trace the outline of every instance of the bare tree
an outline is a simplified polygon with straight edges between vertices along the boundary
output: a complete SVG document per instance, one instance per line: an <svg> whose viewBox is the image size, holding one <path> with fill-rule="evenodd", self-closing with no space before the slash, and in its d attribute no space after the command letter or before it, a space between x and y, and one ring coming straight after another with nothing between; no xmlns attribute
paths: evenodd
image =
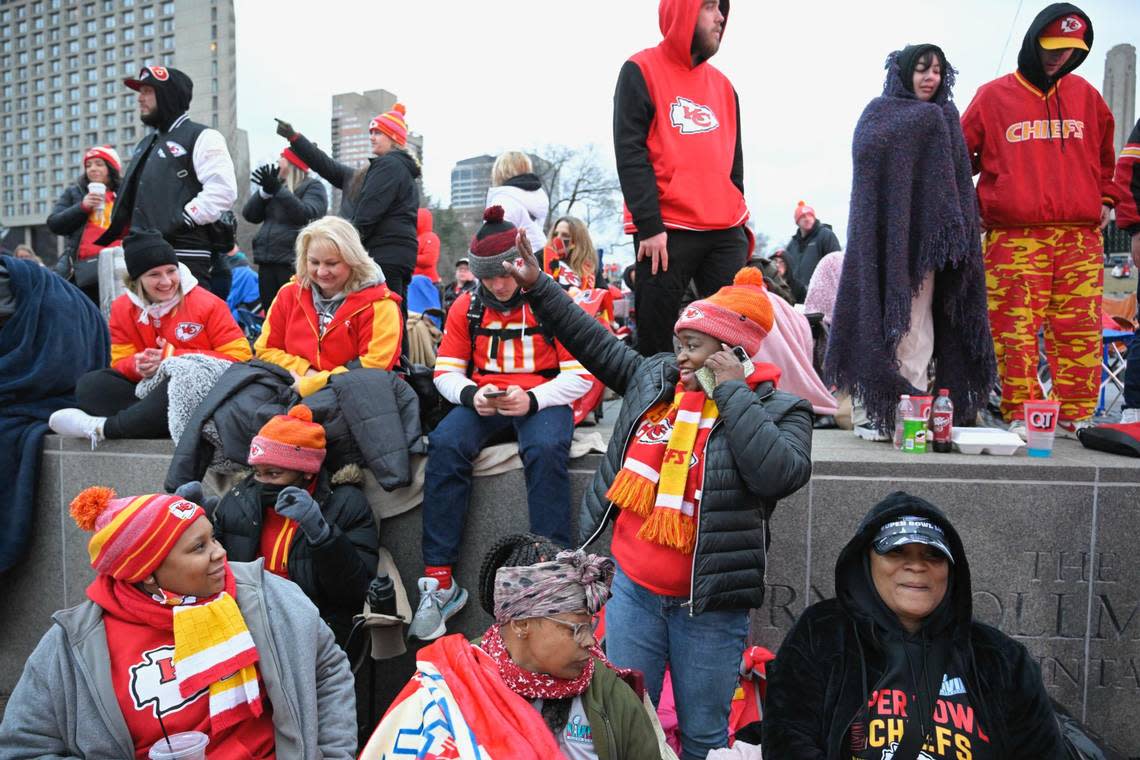
<svg viewBox="0 0 1140 760"><path fill-rule="evenodd" d="M596 145L590 144L579 148L562 145L549 145L532 152L539 157L535 169L549 195L548 217L547 222L548 228L559 216L570 215L580 217L590 228L605 227L620 223L621 203L620 186L614 169L603 164Z"/></svg>

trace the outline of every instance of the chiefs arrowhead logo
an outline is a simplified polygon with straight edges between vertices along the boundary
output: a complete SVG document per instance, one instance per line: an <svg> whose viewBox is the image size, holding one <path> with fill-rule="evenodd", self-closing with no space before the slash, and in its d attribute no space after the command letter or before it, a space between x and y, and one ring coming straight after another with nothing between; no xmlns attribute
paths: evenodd
<svg viewBox="0 0 1140 760"><path fill-rule="evenodd" d="M186 500L182 500L171 504L168 509L171 514L178 519L183 520L190 519L198 509L197 505Z"/></svg>
<svg viewBox="0 0 1140 760"><path fill-rule="evenodd" d="M261 445L256 443L251 443L249 453L249 458L259 457L263 456L265 452Z"/></svg>
<svg viewBox="0 0 1140 760"><path fill-rule="evenodd" d="M174 646L170 645L156 648L143 653L141 662L130 667L130 694L135 709L141 711L149 707L156 718L179 711L208 693L208 686L190 697L182 697L178 685L173 663Z"/></svg>
<svg viewBox="0 0 1140 760"><path fill-rule="evenodd" d="M683 134L694 134L715 131L719 126L719 122L715 114L710 107L698 104L686 98L679 96L671 106L669 111L671 124Z"/></svg>
<svg viewBox="0 0 1140 760"><path fill-rule="evenodd" d="M178 340L184 342L189 341L202 332L204 327L201 323L183 322L177 325L175 331L175 335Z"/></svg>
<svg viewBox="0 0 1140 760"><path fill-rule="evenodd" d="M698 307L690 305L682 312L681 319L684 320L696 320L703 319L706 317Z"/></svg>
<svg viewBox="0 0 1140 760"><path fill-rule="evenodd" d="M169 77L169 73L165 66L152 65L147 67L147 68L158 81L167 81Z"/></svg>
<svg viewBox="0 0 1140 760"><path fill-rule="evenodd" d="M1064 33L1071 33L1076 32L1082 29L1083 25L1080 19L1075 16L1070 16L1061 21L1061 31Z"/></svg>
<svg viewBox="0 0 1140 760"><path fill-rule="evenodd" d="M637 440L642 443L651 444L666 444L672 431L672 427L667 417L656 421L647 419L640 425L636 433Z"/></svg>
<svg viewBox="0 0 1140 760"><path fill-rule="evenodd" d="M166 146L170 154L175 157L180 157L186 155L187 151L179 144L172 141L166 142Z"/></svg>

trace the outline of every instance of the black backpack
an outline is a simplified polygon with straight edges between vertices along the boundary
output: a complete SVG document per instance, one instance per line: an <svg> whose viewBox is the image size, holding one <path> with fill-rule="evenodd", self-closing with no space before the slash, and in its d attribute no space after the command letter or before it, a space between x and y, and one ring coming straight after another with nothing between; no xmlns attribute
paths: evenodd
<svg viewBox="0 0 1140 760"><path fill-rule="evenodd" d="M1128 424L1103 424L1079 430L1077 434L1081 444L1087 448L1114 454L1133 457L1140 457L1140 423Z"/></svg>

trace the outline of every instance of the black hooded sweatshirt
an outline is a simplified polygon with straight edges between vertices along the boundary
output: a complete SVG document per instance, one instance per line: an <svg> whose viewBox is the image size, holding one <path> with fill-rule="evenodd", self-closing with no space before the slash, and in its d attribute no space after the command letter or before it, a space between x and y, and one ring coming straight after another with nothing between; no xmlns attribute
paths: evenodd
<svg viewBox="0 0 1140 760"><path fill-rule="evenodd" d="M897 491L875 506L865 517L836 562L836 597L808 607L783 642L770 668L763 736L763 755L784 760L839 760L895 757L904 734L913 723L927 739L918 758L941 760L1002 760L1063 758L1062 746L1053 711L1037 666L1024 647L996 629L972 620L970 571L961 539L943 512L925 500ZM883 524L904 515L923 516L942 528L954 557L945 599L916 632L910 635L876 593L869 569L870 544Z"/></svg>

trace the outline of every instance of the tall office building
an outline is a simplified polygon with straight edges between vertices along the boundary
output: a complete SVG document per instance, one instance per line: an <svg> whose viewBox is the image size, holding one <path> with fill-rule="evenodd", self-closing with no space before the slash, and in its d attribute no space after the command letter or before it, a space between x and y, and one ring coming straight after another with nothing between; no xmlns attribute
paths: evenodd
<svg viewBox="0 0 1140 760"><path fill-rule="evenodd" d="M336 160L357 168L364 167L372 156L368 127L373 118L392 109L398 101L397 95L382 88L358 93L352 92L333 95L331 122L331 155ZM409 131L408 144L417 158L423 162L423 137L413 131ZM333 210L339 207L340 191L335 191L332 201Z"/></svg>
<svg viewBox="0 0 1140 760"><path fill-rule="evenodd" d="M1102 92L1115 120L1114 146L1115 152L1119 154L1135 124L1136 70L1136 48L1129 44L1117 44L1106 53L1104 84Z"/></svg>
<svg viewBox="0 0 1140 760"><path fill-rule="evenodd" d="M450 187L450 207L458 210L474 208L483 209L491 181L491 171L496 157L486 154L461 160L452 168Z"/></svg>
<svg viewBox="0 0 1140 760"><path fill-rule="evenodd" d="M10 229L4 244L28 242L51 261L63 244L43 226L56 198L80 175L82 154L91 145L110 144L118 150L125 165L146 129L138 117L137 94L124 86L123 77L134 76L147 64L169 65L184 70L195 83L190 118L218 129L227 140L239 179L249 175L248 141L244 131L237 129L234 0L0 0L0 131L4 136L0 150L0 224ZM239 190L244 196L247 183L239 181Z"/></svg>

